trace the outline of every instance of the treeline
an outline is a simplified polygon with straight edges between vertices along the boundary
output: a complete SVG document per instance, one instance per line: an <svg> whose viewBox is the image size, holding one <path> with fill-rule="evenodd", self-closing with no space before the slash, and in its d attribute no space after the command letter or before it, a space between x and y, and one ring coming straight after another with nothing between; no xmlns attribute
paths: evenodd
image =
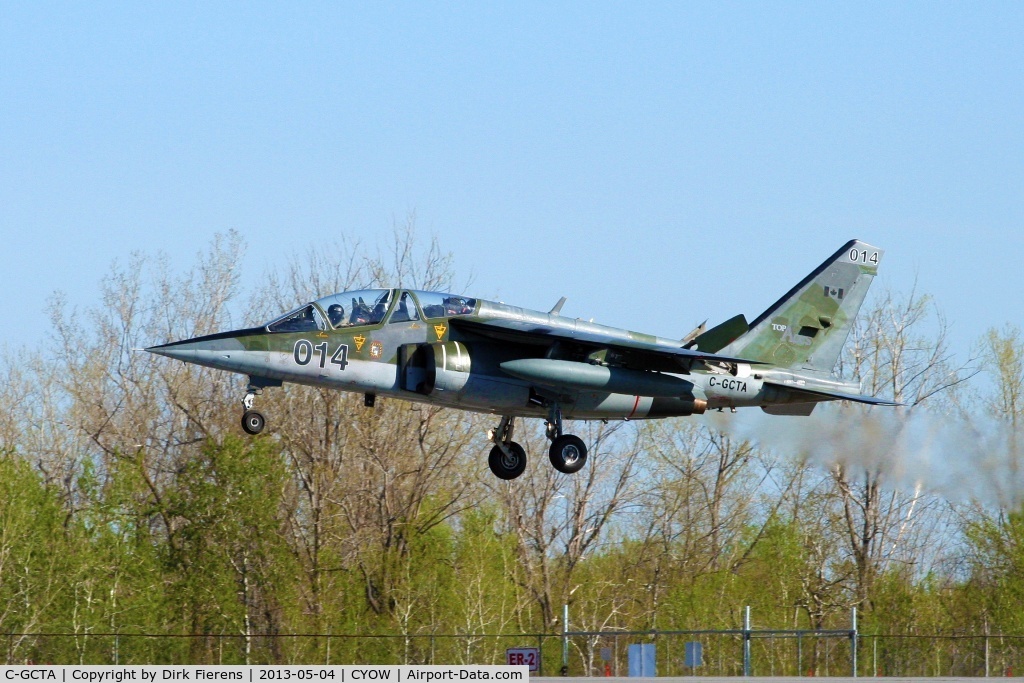
<svg viewBox="0 0 1024 683"><path fill-rule="evenodd" d="M998 500L950 500L923 481L915 486L886 463L857 452L857 439L827 434L817 456L804 447L815 435L761 445L728 426L732 417L576 425L593 450L587 468L571 477L548 468L541 424L524 424L518 436L532 463L521 479L504 483L489 475L485 432L496 418L383 399L366 409L360 397L304 386L272 389L257 400L272 424L261 438L244 437L238 423L245 379L150 356L134 349L256 322L329 292L375 285L454 289L451 258L435 244L418 245L411 229L401 229L393 253L375 257L359 245L340 245L337 258L311 251L243 297L237 269L244 261L238 236L220 235L189 272L180 275L160 257L137 256L104 279L102 301L91 311L74 311L56 297L53 343L43 351L7 351L0 388L0 626L8 661L92 662L323 661L329 646L334 661L418 662L447 647L443 662L499 662L504 645L495 640L430 641L419 635L559 633L565 603L575 630L650 630L738 628L748 604L761 628L845 628L856 605L863 634L1024 634L1024 523L1019 496ZM995 329L980 341L977 361L958 363L946 345L944 320L925 295L874 293L846 350L843 374L863 380L866 392L893 396L908 405L899 415L930 414L961 421L983 414L1012 431L1023 412L1024 345L1016 328ZM318 637L288 640L293 634L409 636L356 642ZM573 657L593 664L598 639L576 639ZM1018 462L1012 437L999 457L1013 476Z"/></svg>

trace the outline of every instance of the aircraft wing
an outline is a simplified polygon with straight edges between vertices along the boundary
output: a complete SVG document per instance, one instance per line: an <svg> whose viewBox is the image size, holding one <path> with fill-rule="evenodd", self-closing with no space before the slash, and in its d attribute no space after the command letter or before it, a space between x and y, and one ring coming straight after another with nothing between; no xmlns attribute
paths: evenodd
<svg viewBox="0 0 1024 683"><path fill-rule="evenodd" d="M797 396L804 394L808 395L808 402L827 400L841 400L855 402L870 405L893 406L904 406L905 404L886 399L857 394L850 394L829 390L805 388L782 383L766 381L764 385L770 385L782 388Z"/></svg>
<svg viewBox="0 0 1024 683"><path fill-rule="evenodd" d="M450 322L453 327L491 338L518 343L543 346L549 346L558 342L570 343L596 350L605 349L614 350L625 358L629 367L643 370L677 372L688 370L692 363L700 361L759 364L755 361L679 347L674 347L623 337L614 337L597 333L558 327L530 321L501 319L484 321L453 317Z"/></svg>

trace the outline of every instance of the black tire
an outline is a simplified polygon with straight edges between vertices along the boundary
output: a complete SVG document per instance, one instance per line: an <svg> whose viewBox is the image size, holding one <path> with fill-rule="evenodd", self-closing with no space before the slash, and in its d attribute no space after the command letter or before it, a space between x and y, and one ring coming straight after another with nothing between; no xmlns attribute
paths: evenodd
<svg viewBox="0 0 1024 683"><path fill-rule="evenodd" d="M553 467L560 472L567 474L577 473L585 465L587 458L587 448L583 440L576 436L566 434L554 439L550 447L549 454L550 461Z"/></svg>
<svg viewBox="0 0 1024 683"><path fill-rule="evenodd" d="M524 448L515 442L510 442L508 446L511 455L506 455L499 446L495 445L490 452L488 462L490 469L495 476L504 480L511 480L517 478L525 471L527 458Z"/></svg>
<svg viewBox="0 0 1024 683"><path fill-rule="evenodd" d="M250 435L256 435L263 431L265 424L265 419L263 415L258 412L249 410L244 413L241 422L243 430Z"/></svg>

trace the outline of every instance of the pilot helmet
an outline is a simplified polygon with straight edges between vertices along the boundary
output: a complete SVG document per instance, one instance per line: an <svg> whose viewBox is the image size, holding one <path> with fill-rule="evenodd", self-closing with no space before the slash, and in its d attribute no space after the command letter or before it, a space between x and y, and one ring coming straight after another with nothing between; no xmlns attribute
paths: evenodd
<svg viewBox="0 0 1024 683"><path fill-rule="evenodd" d="M337 326L344 320L344 308L340 304L334 303L328 309L328 316L332 325Z"/></svg>

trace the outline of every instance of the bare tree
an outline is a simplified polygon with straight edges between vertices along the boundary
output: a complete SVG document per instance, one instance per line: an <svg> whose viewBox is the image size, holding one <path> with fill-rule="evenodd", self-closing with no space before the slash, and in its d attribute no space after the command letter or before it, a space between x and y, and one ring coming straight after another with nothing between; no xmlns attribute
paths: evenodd
<svg viewBox="0 0 1024 683"><path fill-rule="evenodd" d="M795 474L780 465L777 457L749 442L691 418L651 422L642 428L645 445L643 494L633 516L632 533L638 540L631 559L634 569L628 573L645 588L635 594L641 602L637 611L644 616L648 628L660 628L661 601L671 592L679 593L680 585L692 589L701 577L724 572L738 573L749 560L785 498ZM707 615L689 614L691 620Z"/></svg>
<svg viewBox="0 0 1024 683"><path fill-rule="evenodd" d="M974 374L968 365L956 363L948 345L948 324L932 305L929 298L913 290L904 298L888 292L865 314L859 318L841 362L841 369L847 369L861 382L865 393L890 395L913 410L926 403L937 404ZM900 490L887 481L883 461L865 467L857 454L839 453L832 469L847 547L854 566L854 604L869 608L873 584L879 574L895 562L915 562L936 522L935 517L946 510L940 499L917 486L911 491Z"/></svg>
<svg viewBox="0 0 1024 683"><path fill-rule="evenodd" d="M1015 429L1024 412L1024 341L1019 327L1007 324L1002 330L990 329L983 338L981 356L982 368L994 379L989 396L982 399L982 403L987 412L1008 423Z"/></svg>
<svg viewBox="0 0 1024 683"><path fill-rule="evenodd" d="M361 397L326 388L289 386L268 392L265 399L295 473L296 490L303 498L292 503L293 544L309 577L304 595L308 611L318 619L323 612L323 597L329 590L324 583L340 571L356 571L362 578L367 604L376 615L396 615L402 598L412 594L403 590L411 541L475 503L469 497L472 479L462 475L471 422L461 415L433 407L380 399L372 410L363 406ZM345 241L327 250L315 249L290 261L283 275L272 274L266 277L276 295L272 309L250 314L253 319L263 319L311 299L355 288L411 285L433 290L451 281L452 254L442 252L435 236L423 247L417 232L414 214L402 224L395 223L388 256L369 256L358 242Z"/></svg>
<svg viewBox="0 0 1024 683"><path fill-rule="evenodd" d="M618 434L623 423L608 425L600 423L591 428L588 440L592 445L588 467L573 476L562 475L544 463L546 457L515 481L493 483L495 496L502 502L509 531L515 535L522 572L522 584L540 611L544 628L555 628L560 618L558 605L570 602L579 584L575 577L576 571L587 552L594 547L617 511L630 504L637 492L634 486L635 465L640 449L635 434ZM534 436L525 444L529 453L547 453L547 442Z"/></svg>

